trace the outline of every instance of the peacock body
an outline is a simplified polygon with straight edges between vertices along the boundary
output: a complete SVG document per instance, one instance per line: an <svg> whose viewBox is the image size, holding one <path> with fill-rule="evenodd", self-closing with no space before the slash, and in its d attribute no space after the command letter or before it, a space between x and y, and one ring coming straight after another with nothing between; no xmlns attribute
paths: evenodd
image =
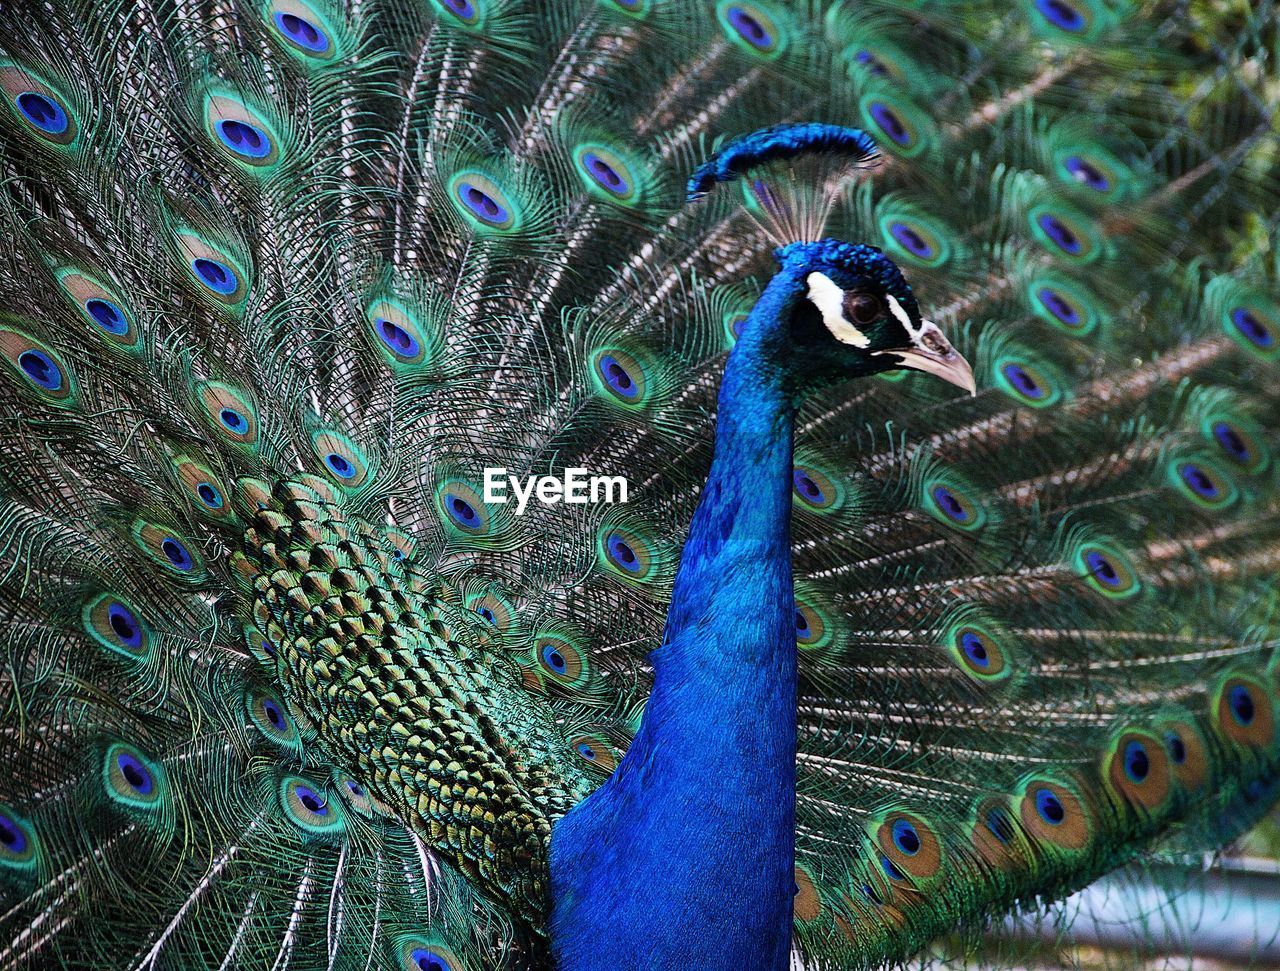
<svg viewBox="0 0 1280 971"><path fill-rule="evenodd" d="M406 969L877 966L906 957L937 937L1065 894L1147 853L1217 848L1251 826L1278 797L1280 674L1271 584L1280 556L1277 249L1277 34L1275 5L1144 0L740 2L405 0L0 3L0 209L7 245L0 263L0 616L4 631L0 799L0 967ZM486 502L486 470L552 477L571 467L628 479L628 503Z"/></svg>

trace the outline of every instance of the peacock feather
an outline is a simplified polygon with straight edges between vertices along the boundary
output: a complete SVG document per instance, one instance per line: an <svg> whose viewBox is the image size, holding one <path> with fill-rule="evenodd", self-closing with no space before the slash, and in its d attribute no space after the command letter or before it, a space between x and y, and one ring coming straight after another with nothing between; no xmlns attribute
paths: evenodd
<svg viewBox="0 0 1280 971"><path fill-rule="evenodd" d="M1279 40L1275 0L796 0L216 0L0 0L0 658L0 967L149 969L844 968L885 966L1066 896L1118 867L1211 852L1250 830L1280 796L1280 663L1273 578L1280 566ZM493 501L490 482L562 478L575 469L627 482L627 501Z"/></svg>

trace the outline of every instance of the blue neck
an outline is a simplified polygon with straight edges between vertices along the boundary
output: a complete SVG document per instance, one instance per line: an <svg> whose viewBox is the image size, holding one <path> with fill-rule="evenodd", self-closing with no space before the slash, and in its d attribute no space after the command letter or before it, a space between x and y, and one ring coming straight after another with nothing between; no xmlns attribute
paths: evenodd
<svg viewBox="0 0 1280 971"><path fill-rule="evenodd" d="M680 967L704 969L785 969L789 955L793 896L796 722L796 636L789 531L794 403L787 386L787 316L804 283L784 269L762 295L730 356L721 386L714 460L681 558L663 644L653 655L655 684L639 731L612 779L558 822L553 832L551 856L552 905L551 940L559 971Z"/></svg>

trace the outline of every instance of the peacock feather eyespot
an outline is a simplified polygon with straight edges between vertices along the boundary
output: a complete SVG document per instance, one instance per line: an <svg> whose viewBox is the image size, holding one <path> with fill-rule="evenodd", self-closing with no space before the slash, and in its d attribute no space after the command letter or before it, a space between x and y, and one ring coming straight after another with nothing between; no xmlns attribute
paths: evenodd
<svg viewBox="0 0 1280 971"><path fill-rule="evenodd" d="M926 112L903 95L883 85L876 85L873 89L859 98L859 110L866 126L877 138L877 142L892 154L908 159L920 154L934 142L934 123Z"/></svg>
<svg viewBox="0 0 1280 971"><path fill-rule="evenodd" d="M593 359L592 376L597 386L617 403L635 407L645 404L648 387L648 380L644 366L635 356L617 348L604 348L595 352Z"/></svg>
<svg viewBox="0 0 1280 971"><path fill-rule="evenodd" d="M627 580L642 582L652 579L657 571L658 564L653 544L634 530L616 526L605 526L599 531L598 552L601 560L610 572Z"/></svg>
<svg viewBox="0 0 1280 971"><path fill-rule="evenodd" d="M1014 824L1007 812L999 808L991 808L986 813L983 823L990 834L1001 844L1009 844L1015 836Z"/></svg>
<svg viewBox="0 0 1280 971"><path fill-rule="evenodd" d="M1034 30L1043 36L1072 43L1084 43L1096 38L1102 30L1114 20L1116 15L1104 5L1103 0L1024 0Z"/></svg>
<svg viewBox="0 0 1280 971"><path fill-rule="evenodd" d="M716 17L724 34L734 45L752 55L766 59L774 59L780 56L786 47L787 37L783 30L784 21L780 13L775 13L772 8L757 2L741 2L737 0L721 0L716 7Z"/></svg>
<svg viewBox="0 0 1280 971"><path fill-rule="evenodd" d="M810 653L820 650L830 645L835 637L835 625L827 619L824 613L812 604L807 597L797 596L795 603L796 646L803 652Z"/></svg>
<svg viewBox="0 0 1280 971"><path fill-rule="evenodd" d="M139 349L140 344L140 334L130 312L125 309L125 302L114 289L108 287L96 278L78 269L65 267L55 271L55 275L64 291L75 304L96 333L106 337L112 346L131 351Z"/></svg>
<svg viewBox="0 0 1280 971"><path fill-rule="evenodd" d="M47 344L24 331L9 327L0 327L0 355L25 388L49 404L65 407L75 405L78 400L78 389L73 373L62 357Z"/></svg>
<svg viewBox="0 0 1280 971"><path fill-rule="evenodd" d="M409 938L400 943L397 949L400 956L398 965L406 971L463 971L464 966L451 950L439 943L429 939Z"/></svg>
<svg viewBox="0 0 1280 971"><path fill-rule="evenodd" d="M227 93L213 93L205 97L203 113L206 127L216 146L237 163L250 169L262 169L275 165L281 158L280 139L262 113L235 95Z"/></svg>
<svg viewBox="0 0 1280 971"><path fill-rule="evenodd" d="M729 347L741 338L743 328L749 317L748 311L735 310L723 314L723 326Z"/></svg>
<svg viewBox="0 0 1280 971"><path fill-rule="evenodd" d="M642 201L642 181L637 169L618 152L600 142L586 142L574 149L572 156L575 169L586 188L596 196L610 202L634 205Z"/></svg>
<svg viewBox="0 0 1280 971"><path fill-rule="evenodd" d="M946 263L952 255L952 246L948 240L946 231L940 224L936 224L917 216L885 215L879 221L879 228L887 249L897 259L926 268L937 268Z"/></svg>
<svg viewBox="0 0 1280 971"><path fill-rule="evenodd" d="M199 511L216 519L225 519L233 515L233 509L226 501L226 493L220 480L204 465L184 456L179 456L173 460L173 466L183 489L189 496Z"/></svg>
<svg viewBox="0 0 1280 971"><path fill-rule="evenodd" d="M1028 217L1033 238L1052 255L1061 257L1076 265L1085 265L1096 261L1103 252L1103 243L1092 218L1060 202L1040 203L1031 209Z"/></svg>
<svg viewBox="0 0 1280 971"><path fill-rule="evenodd" d="M237 308L246 298L248 291L245 274L231 255L194 231L184 230L175 234L180 256L199 292L227 308Z"/></svg>
<svg viewBox="0 0 1280 971"><path fill-rule="evenodd" d="M1201 508L1218 510L1230 506L1238 497L1239 493L1235 484L1227 473L1206 459L1175 458L1168 463L1167 477L1178 493Z"/></svg>
<svg viewBox="0 0 1280 971"><path fill-rule="evenodd" d="M1023 830L1039 844L1069 851L1079 851L1088 847L1093 837L1093 821L1084 801L1073 785L1064 780L1032 777L1021 789L1019 817Z"/></svg>
<svg viewBox="0 0 1280 971"><path fill-rule="evenodd" d="M504 598L492 592L467 597L466 606L477 613L486 623L504 633L511 629L515 621L515 611L512 605Z"/></svg>
<svg viewBox="0 0 1280 971"><path fill-rule="evenodd" d="M987 797L978 801L974 807L970 832L971 842L983 859L989 864L1002 869L1010 869L1019 865L1024 858L1024 846L1020 836L1019 825L1009 810L1006 802L998 797Z"/></svg>
<svg viewBox="0 0 1280 971"><path fill-rule="evenodd" d="M127 808L150 811L160 808L166 794L166 778L163 767L134 746L121 742L108 746L103 762L103 781L106 793L113 801Z"/></svg>
<svg viewBox="0 0 1280 971"><path fill-rule="evenodd" d="M1018 402L1032 408L1047 408L1059 402L1063 394L1061 383L1047 368L1020 357L1003 356L995 362L996 382L1001 391Z"/></svg>
<svg viewBox="0 0 1280 971"><path fill-rule="evenodd" d="M150 650L150 633L139 617L133 606L112 594L104 593L91 598L84 605L81 613L82 623L87 633L102 646L132 660L139 660L147 657Z"/></svg>
<svg viewBox="0 0 1280 971"><path fill-rule="evenodd" d="M329 61L339 53L333 28L320 13L300 0L273 0L265 7L266 19L285 49L305 61Z"/></svg>
<svg viewBox="0 0 1280 971"><path fill-rule="evenodd" d="M483 502L481 494L470 484L459 479L448 479L436 488L437 505L446 524L466 535L479 538L490 535L494 525L489 511Z"/></svg>
<svg viewBox="0 0 1280 971"><path fill-rule="evenodd" d="M71 147L77 140L81 128L76 113L66 97L43 79L10 61L0 61L0 90L23 130L43 142L59 148Z"/></svg>
<svg viewBox="0 0 1280 971"><path fill-rule="evenodd" d="M203 573L203 562L174 531L162 525L140 519L133 522L131 529L131 536L135 544L155 563L168 573L186 580L198 579Z"/></svg>
<svg viewBox="0 0 1280 971"><path fill-rule="evenodd" d="M357 489L366 483L369 477L368 463L362 450L347 436L335 430L320 429L311 434L312 448L331 479L341 488L351 490Z"/></svg>
<svg viewBox="0 0 1280 971"><path fill-rule="evenodd" d="M33 826L29 821L4 804L0 803L0 867L8 870L29 871L34 869L38 861L40 842Z"/></svg>
<svg viewBox="0 0 1280 971"><path fill-rule="evenodd" d="M989 684L1005 680L1013 674L1010 651L1005 647L1006 635L993 627L963 619L949 630L947 641L950 653L962 671L978 684Z"/></svg>
<svg viewBox="0 0 1280 971"><path fill-rule="evenodd" d="M1201 734L1188 717L1188 720L1177 720L1165 722L1158 731L1162 738L1174 779L1183 790L1189 791L1197 789L1206 782L1210 773L1208 749Z"/></svg>
<svg viewBox="0 0 1280 971"><path fill-rule="evenodd" d="M246 710L253 724L265 737L278 744L285 746L295 746L299 741L300 735L295 722L280 699L269 694L247 691L245 697Z"/></svg>
<svg viewBox="0 0 1280 971"><path fill-rule="evenodd" d="M534 660L541 673L553 683L570 688L578 688L587 683L591 672L589 659L585 651L576 643L564 635L547 633L536 636L533 647Z"/></svg>
<svg viewBox="0 0 1280 971"><path fill-rule="evenodd" d="M466 170L453 176L449 181L449 197L457 211L475 228L483 232L511 233L518 230L521 225L520 212L513 200L492 178L477 170Z"/></svg>
<svg viewBox="0 0 1280 971"><path fill-rule="evenodd" d="M814 465L797 465L793 467L792 483L794 499L804 508L819 511L831 510L841 504L843 497L843 490L837 483Z"/></svg>
<svg viewBox="0 0 1280 971"><path fill-rule="evenodd" d="M941 844L931 826L917 815L901 812L893 812L886 815L875 829L874 836L884 859L897 871L914 880L927 880L937 875L942 868L943 857Z"/></svg>
<svg viewBox="0 0 1280 971"><path fill-rule="evenodd" d="M588 734L575 737L570 741L570 745L579 759L602 773L607 774L613 772L617 765L618 760L617 755L613 747L604 736L596 734Z"/></svg>
<svg viewBox="0 0 1280 971"><path fill-rule="evenodd" d="M365 785L355 778L345 773L335 770L332 777L332 785L347 805L363 817L370 818L380 815L382 811Z"/></svg>
<svg viewBox="0 0 1280 971"><path fill-rule="evenodd" d="M1269 463L1269 453L1255 425L1235 417L1210 416L1201 425L1202 434L1235 466L1249 473L1257 473L1263 471Z"/></svg>
<svg viewBox="0 0 1280 971"><path fill-rule="evenodd" d="M1149 813L1158 811L1167 806L1173 787L1173 775L1167 748L1157 736L1144 730L1131 729L1118 734L1105 751L1102 759L1103 777L1112 793L1132 808Z"/></svg>
<svg viewBox="0 0 1280 971"><path fill-rule="evenodd" d="M1227 333L1248 350L1260 356L1270 359L1275 356L1280 344L1280 324L1260 307L1241 305L1230 308L1226 314L1224 325Z"/></svg>
<svg viewBox="0 0 1280 971"><path fill-rule="evenodd" d="M481 0L432 0L433 5L446 15L448 21L469 29L477 29L482 26L484 6Z"/></svg>
<svg viewBox="0 0 1280 971"><path fill-rule="evenodd" d="M256 447L259 435L257 413L253 405L241 391L227 384L217 381L205 381L196 386L197 399L206 419L221 436L235 444L251 448Z"/></svg>
<svg viewBox="0 0 1280 971"><path fill-rule="evenodd" d="M1094 304L1092 296L1077 282L1054 274L1040 274L1031 280L1027 287L1027 299L1032 312L1040 319L1061 330L1076 336L1084 336L1092 332L1102 320L1102 313Z"/></svg>
<svg viewBox="0 0 1280 971"><path fill-rule="evenodd" d="M1221 679L1215 691L1211 709L1217 731L1231 742L1251 748L1271 750L1275 747L1275 715L1271 696L1265 683L1251 674L1229 674Z"/></svg>
<svg viewBox="0 0 1280 971"><path fill-rule="evenodd" d="M1111 599L1125 599L1136 595L1142 588L1141 582L1128 557L1112 545L1098 542L1086 542L1078 545L1073 555L1073 567L1091 589Z"/></svg>
<svg viewBox="0 0 1280 971"><path fill-rule="evenodd" d="M945 524L967 531L975 531L981 529L987 521L986 509L974 498L969 488L948 476L928 478L924 484L924 508L932 517Z"/></svg>
<svg viewBox="0 0 1280 971"><path fill-rule="evenodd" d="M312 837L336 835L345 829L345 818L339 802L327 797L321 786L301 776L285 776L280 781L278 788L278 798L287 818L303 835Z"/></svg>

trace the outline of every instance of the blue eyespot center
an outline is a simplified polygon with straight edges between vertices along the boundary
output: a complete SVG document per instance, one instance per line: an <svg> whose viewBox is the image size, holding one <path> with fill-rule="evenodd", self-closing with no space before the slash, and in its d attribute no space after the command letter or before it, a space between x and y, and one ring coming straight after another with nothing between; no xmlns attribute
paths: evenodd
<svg viewBox="0 0 1280 971"><path fill-rule="evenodd" d="M1141 742L1131 741L1125 746L1124 757L1124 769L1127 776L1132 782L1140 784L1148 778L1151 768L1149 756L1145 747Z"/></svg>
<svg viewBox="0 0 1280 971"><path fill-rule="evenodd" d="M266 157L272 150L271 140L262 128L239 119L225 119L217 122L215 128L222 143L234 153L250 158L259 159Z"/></svg>
<svg viewBox="0 0 1280 971"><path fill-rule="evenodd" d="M599 369L610 389L625 398L630 399L636 398L639 393L639 387L623 365L614 357L610 355L603 355L599 360Z"/></svg>
<svg viewBox="0 0 1280 971"><path fill-rule="evenodd" d="M287 726L287 722L283 713L278 704L270 698L265 698L262 703L262 710L268 721L277 731L283 731Z"/></svg>
<svg viewBox="0 0 1280 971"><path fill-rule="evenodd" d="M148 795L154 790L154 782L152 774L140 760L128 753L119 753L116 758L116 765L125 782L137 793L141 795Z"/></svg>
<svg viewBox="0 0 1280 971"><path fill-rule="evenodd" d="M468 0L439 0L444 7L456 16L465 21L470 22L474 21L477 17L477 11L475 6Z"/></svg>
<svg viewBox="0 0 1280 971"><path fill-rule="evenodd" d="M1179 465L1178 472L1182 480L1194 493L1207 500L1215 500L1221 498L1223 491L1205 469L1195 463L1187 462Z"/></svg>
<svg viewBox="0 0 1280 971"><path fill-rule="evenodd" d="M1069 327L1077 327L1082 323L1080 314L1074 306L1060 294L1052 288L1045 287L1039 289L1036 294L1037 298L1046 309L1063 324Z"/></svg>
<svg viewBox="0 0 1280 971"><path fill-rule="evenodd" d="M1107 192L1111 187L1110 181L1100 169L1085 159L1079 156L1070 156L1063 160L1063 167L1076 181L1098 192Z"/></svg>
<svg viewBox="0 0 1280 971"><path fill-rule="evenodd" d="M987 646L981 637L973 631L964 631L961 636L961 646L969 660L978 667L985 669L991 665L991 659Z"/></svg>
<svg viewBox="0 0 1280 971"><path fill-rule="evenodd" d="M388 348L401 357L415 357L419 353L420 347L419 342L406 330L394 322L379 317L375 322L375 329L380 339Z"/></svg>
<svg viewBox="0 0 1280 971"><path fill-rule="evenodd" d="M450 971L449 965L441 956L434 952L423 948L417 948L411 952L410 959L419 971Z"/></svg>
<svg viewBox="0 0 1280 971"><path fill-rule="evenodd" d="M1085 29L1087 22L1080 12L1063 0L1035 0L1035 7L1049 23L1069 32L1078 33Z"/></svg>
<svg viewBox="0 0 1280 971"><path fill-rule="evenodd" d="M142 630L134 614L120 602L114 601L108 605L108 624L123 645L135 649L141 645L142 637Z"/></svg>
<svg viewBox="0 0 1280 971"><path fill-rule="evenodd" d="M870 103L868 110L872 119L881 130L894 142L900 146L907 147L911 145L914 139L911 129L904 123L898 113L885 103L879 101Z"/></svg>
<svg viewBox="0 0 1280 971"><path fill-rule="evenodd" d="M871 74L878 77L883 77L888 75L888 71L883 62L870 51L863 48L856 53L855 58L857 62L866 66Z"/></svg>
<svg viewBox="0 0 1280 971"><path fill-rule="evenodd" d="M463 498L453 493L445 493L445 507L451 518L461 526L471 529L479 528L482 524L481 517L473 506Z"/></svg>
<svg viewBox="0 0 1280 971"><path fill-rule="evenodd" d="M935 485L931 491L932 498L944 515L958 523L967 523L973 518L972 514L951 489L943 485Z"/></svg>
<svg viewBox="0 0 1280 971"><path fill-rule="evenodd" d="M597 761L598 755L593 747L589 743L583 742L578 744L576 750L582 757L590 761Z"/></svg>
<svg viewBox="0 0 1280 971"><path fill-rule="evenodd" d="M812 504L821 504L825 502L826 498L824 491L812 477L800 468L793 471L793 486L798 495L803 499Z"/></svg>
<svg viewBox="0 0 1280 971"><path fill-rule="evenodd" d="M223 407L219 413L219 420L228 430L236 434L243 435L249 430L249 423L246 417L238 411L229 407Z"/></svg>
<svg viewBox="0 0 1280 971"><path fill-rule="evenodd" d="M1175 732L1170 731L1166 735L1166 742L1171 760L1176 764L1180 765L1185 763L1188 755L1185 743L1181 737Z"/></svg>
<svg viewBox="0 0 1280 971"><path fill-rule="evenodd" d="M1256 716L1256 706L1251 693L1248 688L1243 685L1234 685L1228 695L1228 703L1233 717L1240 726L1246 727L1252 723Z"/></svg>
<svg viewBox="0 0 1280 971"><path fill-rule="evenodd" d="M811 626L803 611L797 610L795 613L795 620L797 637L802 640L810 637L812 633Z"/></svg>
<svg viewBox="0 0 1280 971"><path fill-rule="evenodd" d="M194 566L194 561L186 547L180 541L173 537L166 537L160 544L161 551L173 566L184 571L189 570Z"/></svg>
<svg viewBox="0 0 1280 971"><path fill-rule="evenodd" d="M1123 578L1107 556L1098 550L1089 550L1084 557L1085 563L1091 575L1100 583L1110 589L1117 589L1123 585Z"/></svg>
<svg viewBox="0 0 1280 971"><path fill-rule="evenodd" d="M1079 255L1083 249L1083 245L1080 239L1065 222L1058 217L1050 213L1043 213L1037 217L1037 224L1053 244L1068 255Z"/></svg>
<svg viewBox="0 0 1280 971"><path fill-rule="evenodd" d="M22 827L13 818L0 811L0 843L11 853L15 855L23 854L28 846L28 839Z"/></svg>
<svg viewBox="0 0 1280 971"><path fill-rule="evenodd" d="M626 179L610 164L598 155L591 152L585 152L582 158L583 165L594 180L609 192L620 195L626 193L630 187Z"/></svg>
<svg viewBox="0 0 1280 971"><path fill-rule="evenodd" d="M224 502L223 498L218 490L208 482L202 482L197 485L196 492L203 503L211 509L218 509L222 507Z"/></svg>
<svg viewBox="0 0 1280 971"><path fill-rule="evenodd" d="M340 478L349 479L356 475L357 470L354 464L341 454L334 452L330 452L325 456L324 460L329 469Z"/></svg>
<svg viewBox="0 0 1280 971"><path fill-rule="evenodd" d="M295 14L282 12L277 12L274 16L274 21L282 34L299 46L313 53L323 53L330 47L329 39L315 24Z"/></svg>
<svg viewBox="0 0 1280 971"><path fill-rule="evenodd" d="M554 644L548 644L543 646L541 653L542 659L551 670L558 674L565 674L568 669L568 663L562 653L558 650Z"/></svg>
<svg viewBox="0 0 1280 971"><path fill-rule="evenodd" d="M70 123L68 115L62 106L52 98L39 92L27 91L17 95L15 102L23 117L36 128L50 135L60 135L66 132Z"/></svg>
<svg viewBox="0 0 1280 971"><path fill-rule="evenodd" d="M1058 797L1050 790L1046 788L1036 790L1035 797L1036 809L1039 816L1044 822L1054 826L1062 824L1066 817L1066 811Z"/></svg>
<svg viewBox="0 0 1280 971"><path fill-rule="evenodd" d="M1002 366L1001 372L1015 390L1025 397L1034 400L1040 400L1046 397L1048 392L1041 386L1027 369L1015 363L1009 363Z"/></svg>
<svg viewBox="0 0 1280 971"><path fill-rule="evenodd" d="M311 813L317 816L327 816L330 810L325 801L312 788L298 783L294 788L294 793L299 803Z"/></svg>
<svg viewBox="0 0 1280 971"><path fill-rule="evenodd" d="M900 819L895 822L892 827L892 839L898 850L909 856L913 856L920 852L922 845L920 837L916 829L909 821Z"/></svg>
<svg viewBox="0 0 1280 971"><path fill-rule="evenodd" d="M64 379L62 371L49 355L37 349L32 348L22 352L18 357L18 364L22 371L31 382L44 390L56 392L62 388Z"/></svg>
<svg viewBox="0 0 1280 971"><path fill-rule="evenodd" d="M1248 463L1254 457L1245 439L1228 422L1220 421L1214 424L1211 430L1214 438L1228 455L1233 459L1242 463Z"/></svg>
<svg viewBox="0 0 1280 971"><path fill-rule="evenodd" d="M932 259L936 254L935 247L920 233L914 228L904 222L896 221L890 224L889 229L895 240L909 252L921 259Z"/></svg>
<svg viewBox="0 0 1280 971"><path fill-rule="evenodd" d="M1258 317L1253 311L1244 307L1237 307L1230 312L1229 317L1236 329L1249 341L1260 349L1269 349L1275 345L1275 338L1271 331Z"/></svg>
<svg viewBox="0 0 1280 971"><path fill-rule="evenodd" d="M992 809L986 815L986 827L999 842L1007 843L1014 837L1014 830L1011 820L1002 810Z"/></svg>
<svg viewBox="0 0 1280 971"><path fill-rule="evenodd" d="M496 625L497 619L492 609L486 606L480 606L476 611L486 622L492 625Z"/></svg>
<svg viewBox="0 0 1280 971"><path fill-rule="evenodd" d="M86 312L95 323L105 331L118 336L125 334L129 328L129 322L122 310L116 304L101 298L87 300L84 306Z"/></svg>
<svg viewBox="0 0 1280 971"><path fill-rule="evenodd" d="M490 195L470 182L463 181L458 184L456 191L457 196L470 211L483 222L494 225L498 225L508 222L511 218L510 212Z"/></svg>
<svg viewBox="0 0 1280 971"><path fill-rule="evenodd" d="M221 295L227 295L232 293L239 287L239 280L234 271L224 263L205 257L199 257L192 261L192 268L199 281L211 290Z"/></svg>
<svg viewBox="0 0 1280 971"><path fill-rule="evenodd" d="M726 12L726 17L733 29L749 44L757 49L766 51L772 48L774 39L765 25L754 15L749 11L740 6L730 6Z"/></svg>
<svg viewBox="0 0 1280 971"><path fill-rule="evenodd" d="M642 570L643 565L632 546L617 533L611 533L607 538L606 547L613 562L629 573L638 573Z"/></svg>
<svg viewBox="0 0 1280 971"><path fill-rule="evenodd" d="M900 881L905 879L901 872L883 853L880 857L880 864L883 871L891 880Z"/></svg>
<svg viewBox="0 0 1280 971"><path fill-rule="evenodd" d="M357 799L364 797L366 793L363 787L353 780L346 780L345 784L350 794Z"/></svg>

